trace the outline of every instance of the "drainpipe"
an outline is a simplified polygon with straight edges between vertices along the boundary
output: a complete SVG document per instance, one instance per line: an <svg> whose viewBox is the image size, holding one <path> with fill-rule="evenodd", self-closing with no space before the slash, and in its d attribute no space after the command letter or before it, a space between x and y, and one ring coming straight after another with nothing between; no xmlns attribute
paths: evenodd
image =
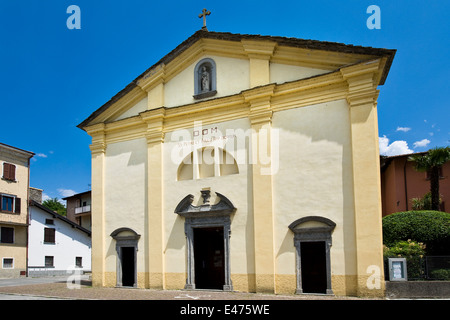
<svg viewBox="0 0 450 320"><path fill-rule="evenodd" d="M408 211L408 197L407 184L406 167L408 160L406 157L403 170L404 172L404 181L405 197L406 211Z"/></svg>
<svg viewBox="0 0 450 320"><path fill-rule="evenodd" d="M26 265L25 276L28 277L28 273L29 247L29 236L30 216L30 203L29 199L30 185L30 159L32 158L28 158L28 179L27 194L27 198L25 202L27 206L27 210L26 215L27 215L26 220L27 225L26 230L27 230L26 235Z"/></svg>

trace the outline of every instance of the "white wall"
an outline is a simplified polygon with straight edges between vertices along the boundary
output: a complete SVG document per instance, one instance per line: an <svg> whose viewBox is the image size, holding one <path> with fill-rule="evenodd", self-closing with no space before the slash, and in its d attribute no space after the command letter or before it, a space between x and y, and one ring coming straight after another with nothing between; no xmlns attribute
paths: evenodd
<svg viewBox="0 0 450 320"><path fill-rule="evenodd" d="M52 271L64 274L70 267L72 270L75 265L76 257L82 257L82 271L91 271L91 239L86 233L59 219L39 208L35 206L30 206L30 215L28 261L28 267L34 267L36 266L45 267L45 256L54 256L54 268L48 268L47 271ZM44 228L55 228L55 244L44 244ZM53 219L54 225L45 224L46 219ZM36 270L44 271L46 268L39 269L29 268L29 272Z"/></svg>
<svg viewBox="0 0 450 320"><path fill-rule="evenodd" d="M241 91L249 88L249 61L247 60L214 56L204 56L196 61L165 84L165 107L173 107L198 102L193 98L194 92L194 68L199 61L205 58L210 58L214 60L216 65L217 87L217 93L214 98L226 96L239 93Z"/></svg>
<svg viewBox="0 0 450 320"><path fill-rule="evenodd" d="M331 250L332 274L351 274L354 270L354 262L351 257L355 250L354 217L350 125L348 105L344 99L320 104L277 112L273 116L273 129L279 132L279 170L273 177L276 236L276 249L279 260L277 271L282 274L294 273L295 263L295 253L292 249L293 245L293 233L288 229L288 225L299 218L307 216L320 216L330 219L337 224L332 235L333 243Z"/></svg>
<svg viewBox="0 0 450 320"><path fill-rule="evenodd" d="M146 229L146 220L145 216L147 209L147 143L145 138L109 144L106 151L105 170L105 207L106 217L105 240L107 252L106 265L107 271L116 272L116 255L115 242L109 235L118 228L125 227L130 228L141 235L145 235ZM145 260L145 240L143 237L139 243L137 260L138 272L144 272Z"/></svg>

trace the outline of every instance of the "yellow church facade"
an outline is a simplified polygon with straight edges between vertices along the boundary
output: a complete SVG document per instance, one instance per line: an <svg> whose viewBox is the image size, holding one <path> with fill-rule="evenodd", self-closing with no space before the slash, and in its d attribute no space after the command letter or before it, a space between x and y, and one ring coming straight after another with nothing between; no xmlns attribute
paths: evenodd
<svg viewBox="0 0 450 320"><path fill-rule="evenodd" d="M250 292L295 293L377 296L384 296L377 112L378 87L384 83L396 51L290 38L210 32L201 29L147 70L79 125L92 137L92 275L94 286L170 289L214 289Z"/></svg>

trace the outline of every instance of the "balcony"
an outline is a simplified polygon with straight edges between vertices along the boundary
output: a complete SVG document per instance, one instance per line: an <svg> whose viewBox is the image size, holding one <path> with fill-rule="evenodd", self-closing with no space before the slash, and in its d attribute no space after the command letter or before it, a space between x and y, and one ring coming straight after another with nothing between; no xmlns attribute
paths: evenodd
<svg viewBox="0 0 450 320"><path fill-rule="evenodd" d="M87 206L77 207L75 209L75 214L77 215L79 214L91 212L91 205L85 205Z"/></svg>

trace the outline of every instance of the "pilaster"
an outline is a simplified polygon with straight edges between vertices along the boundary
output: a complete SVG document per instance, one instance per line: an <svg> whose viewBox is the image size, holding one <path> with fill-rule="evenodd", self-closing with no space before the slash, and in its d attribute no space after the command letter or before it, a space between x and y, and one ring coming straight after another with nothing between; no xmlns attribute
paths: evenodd
<svg viewBox="0 0 450 320"><path fill-rule="evenodd" d="M105 244L105 207L104 198L105 176L105 153L106 149L105 134L105 125L103 123L92 126L86 128L87 133L92 137L92 143L90 146L92 159L91 204L91 208L92 212L91 216L92 226L92 230L96 230L92 234L92 282L93 286L105 286L105 261L106 257Z"/></svg>
<svg viewBox="0 0 450 320"><path fill-rule="evenodd" d="M163 212L163 149L164 135L163 128L165 111L164 108L160 108L141 113L141 119L147 123L147 131L146 135L147 141L147 234L147 252L146 256L148 269L148 287L152 289L165 289L164 270L164 234L163 229L164 225Z"/></svg>
<svg viewBox="0 0 450 320"><path fill-rule="evenodd" d="M249 105L249 118L251 123L252 133L251 146L250 150L251 154L253 197L253 225L254 225L255 286L257 292L275 292L275 265L274 232L273 193L272 170L272 161L273 161L271 149L271 125L272 113L270 103L270 99L273 92L274 86L265 86L259 90L255 90L245 93L245 99Z"/></svg>
<svg viewBox="0 0 450 320"><path fill-rule="evenodd" d="M270 59L273 55L277 44L276 42L267 41L261 42L262 41L246 40L241 40L245 51L250 61L250 86L251 88L263 85L270 84Z"/></svg>
<svg viewBox="0 0 450 320"><path fill-rule="evenodd" d="M148 93L148 110L155 109L164 106L164 86L166 74L165 71L165 65L161 64L154 69L143 77L143 78L138 81L138 85L145 91Z"/></svg>
<svg viewBox="0 0 450 320"><path fill-rule="evenodd" d="M369 296L379 296L384 294L384 279L381 212L381 195L378 136L377 105L378 90L376 81L379 63L375 61L369 64L353 66L348 68L343 68L341 72L349 87L347 99L350 109L353 182L357 265L357 289L358 295ZM379 286L368 285L369 277L374 275L370 272L375 269L379 270Z"/></svg>

